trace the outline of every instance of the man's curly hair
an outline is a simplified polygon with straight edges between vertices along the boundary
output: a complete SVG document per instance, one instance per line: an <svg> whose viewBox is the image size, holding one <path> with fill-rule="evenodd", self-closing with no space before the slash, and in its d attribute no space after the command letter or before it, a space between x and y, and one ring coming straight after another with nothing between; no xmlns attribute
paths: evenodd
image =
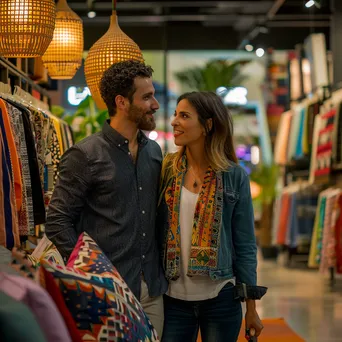
<svg viewBox="0 0 342 342"><path fill-rule="evenodd" d="M152 76L153 71L152 67L136 60L129 60L116 63L109 67L104 73L100 82L100 93L108 109L109 116L113 117L116 113L116 105L115 100L116 96L120 95L128 99L132 104L134 92L135 93L134 81L136 77L143 77L148 78Z"/></svg>

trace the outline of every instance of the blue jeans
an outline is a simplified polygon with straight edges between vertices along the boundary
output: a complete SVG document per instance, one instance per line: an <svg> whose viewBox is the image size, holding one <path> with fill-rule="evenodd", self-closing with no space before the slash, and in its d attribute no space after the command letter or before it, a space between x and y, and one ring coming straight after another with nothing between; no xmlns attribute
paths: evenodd
<svg viewBox="0 0 342 342"><path fill-rule="evenodd" d="M216 298L200 301L186 301L175 299L165 295L164 298L164 329L162 342L196 342L199 328L201 332L202 342L236 342L239 334L242 322L242 311L241 302L235 298L233 285L228 283L220 292Z"/></svg>

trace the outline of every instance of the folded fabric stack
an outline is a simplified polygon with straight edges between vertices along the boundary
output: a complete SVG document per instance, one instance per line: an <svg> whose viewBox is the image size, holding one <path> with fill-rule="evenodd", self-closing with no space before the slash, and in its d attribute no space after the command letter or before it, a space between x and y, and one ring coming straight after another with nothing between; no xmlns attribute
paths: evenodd
<svg viewBox="0 0 342 342"><path fill-rule="evenodd" d="M24 255L13 251L11 267L3 264L0 268L0 301L6 305L0 307L0 326L6 326L6 332L1 337L1 341L52 341L56 342L81 341L121 342L126 341L159 341L157 334L139 302L115 268L89 235L83 233L79 238L78 242L66 266L62 258L55 247L50 243L39 253L34 253L26 259ZM22 318L19 326L18 317ZM9 320L14 323L7 324ZM37 267L31 267L32 263Z"/></svg>

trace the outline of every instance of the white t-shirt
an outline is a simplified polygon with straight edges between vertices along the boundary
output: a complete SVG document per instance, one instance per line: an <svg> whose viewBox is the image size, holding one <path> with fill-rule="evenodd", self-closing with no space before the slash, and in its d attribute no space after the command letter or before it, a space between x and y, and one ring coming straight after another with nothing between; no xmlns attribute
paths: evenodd
<svg viewBox="0 0 342 342"><path fill-rule="evenodd" d="M208 276L195 276L191 277L187 276L188 265L190 254L194 215L199 195L188 190L183 186L181 194L180 209L180 238L181 244L180 277L175 281L170 281L167 295L173 298L190 301L194 301L205 300L217 297L222 288L228 283L230 282L235 285L235 279L221 280L213 280Z"/></svg>

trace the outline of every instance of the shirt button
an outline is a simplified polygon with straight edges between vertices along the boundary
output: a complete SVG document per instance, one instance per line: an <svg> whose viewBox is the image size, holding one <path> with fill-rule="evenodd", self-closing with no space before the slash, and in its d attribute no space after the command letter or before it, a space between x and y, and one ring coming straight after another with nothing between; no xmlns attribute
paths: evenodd
<svg viewBox="0 0 342 342"><path fill-rule="evenodd" d="M141 234L143 235L144 238L146 235L146 233Z"/></svg>
<svg viewBox="0 0 342 342"><path fill-rule="evenodd" d="M139 187L139 190L142 190L142 187Z"/></svg>
<svg viewBox="0 0 342 342"><path fill-rule="evenodd" d="M142 255L142 258L145 259L145 255Z"/></svg>
<svg viewBox="0 0 342 342"><path fill-rule="evenodd" d="M145 211L143 209L142 214L145 214Z"/></svg>
<svg viewBox="0 0 342 342"><path fill-rule="evenodd" d="M128 156L129 155L132 153L128 152Z"/></svg>
<svg viewBox="0 0 342 342"><path fill-rule="evenodd" d="M120 147L122 145L120 144L117 146Z"/></svg>

